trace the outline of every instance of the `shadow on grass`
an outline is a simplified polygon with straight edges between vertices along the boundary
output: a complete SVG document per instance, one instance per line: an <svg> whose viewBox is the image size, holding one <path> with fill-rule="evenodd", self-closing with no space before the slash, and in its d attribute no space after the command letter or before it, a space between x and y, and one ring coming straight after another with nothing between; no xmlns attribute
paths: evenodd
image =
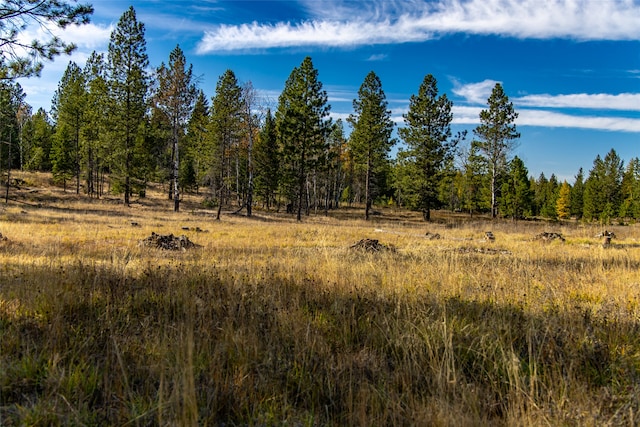
<svg viewBox="0 0 640 427"><path fill-rule="evenodd" d="M551 307L542 315L535 315L521 307L422 294L385 293L366 284L346 290L309 276L299 283L281 280L277 274L260 278L259 283L244 283L231 273L199 268L149 266L134 276L122 274L118 266L98 267L79 263L61 268L33 267L0 288L0 420L4 425L45 424L184 424L190 421L211 425L272 425L285 423L319 425L511 424L525 417L554 424L579 423L633 424L637 422L640 340L638 322L620 317L596 318L588 311L571 307ZM586 407L594 410L583 419Z"/></svg>

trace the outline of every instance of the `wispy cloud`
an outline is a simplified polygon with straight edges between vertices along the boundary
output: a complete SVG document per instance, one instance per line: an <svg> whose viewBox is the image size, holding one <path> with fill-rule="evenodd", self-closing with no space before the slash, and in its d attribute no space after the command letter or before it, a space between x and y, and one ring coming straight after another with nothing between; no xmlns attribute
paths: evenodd
<svg viewBox="0 0 640 427"><path fill-rule="evenodd" d="M635 117L640 109L640 93L604 94L588 94L583 93L552 95L548 94L532 95L509 98L514 104L519 115L516 124L522 126L533 126L563 128L575 128L599 130L629 132L640 132L640 118ZM459 124L478 124L480 111L487 108L486 102L496 82L492 80L486 80L481 82L462 85L454 82L454 94L462 98L461 102L453 107L454 123ZM617 111L632 114L626 117L616 117L603 113L606 111Z"/></svg>
<svg viewBox="0 0 640 427"><path fill-rule="evenodd" d="M390 44L425 41L448 34L457 33L543 39L554 38L565 38L583 40L637 40L640 36L640 3L634 0L546 0L543 5L537 0L438 0L429 2L368 2L364 12L360 2L337 2L335 8L324 5L322 9L310 6L311 16L298 22L283 22L268 24L256 22L239 25L220 25L205 32L198 46L198 52L203 55L210 52L310 46L335 47L351 47L363 45ZM339 14L325 12L329 9L339 10Z"/></svg>
<svg viewBox="0 0 640 427"><path fill-rule="evenodd" d="M75 25L71 25L64 29L51 26L39 26L33 25L19 33L19 42L26 44L30 44L32 40L45 40L53 36L59 37L66 42L75 43L79 49L98 49L107 46L113 27L112 25L108 26L98 25L92 23L79 26Z"/></svg>
<svg viewBox="0 0 640 427"><path fill-rule="evenodd" d="M629 132L637 133L640 132L640 119L635 118L623 117L585 116L574 115L542 110L520 109L517 124L525 126L537 126L563 128L576 128L598 130Z"/></svg>
<svg viewBox="0 0 640 427"><path fill-rule="evenodd" d="M636 112L640 111L640 93L630 93L612 94L600 93L595 94L581 93L577 94L534 94L509 98L517 107L523 107L569 109L592 109ZM462 102L466 104L485 104L495 86L498 81L488 79L480 82L464 84L454 80L453 94L463 99Z"/></svg>
<svg viewBox="0 0 640 427"><path fill-rule="evenodd" d="M512 101L518 105L528 107L566 108L589 109L615 110L628 111L640 111L640 93L602 94L590 94L582 93L580 94L554 95L545 94L537 95L529 95L517 98Z"/></svg>
<svg viewBox="0 0 640 427"><path fill-rule="evenodd" d="M384 61L385 60L388 58L388 55L384 54L374 54L367 58L367 61L372 62Z"/></svg>
<svg viewBox="0 0 640 427"><path fill-rule="evenodd" d="M515 123L519 126L527 126L561 128L572 128L636 133L640 132L640 119L628 117L612 117L593 115L576 115L544 110L543 109L517 109L519 116ZM487 107L453 106L453 124L467 124L474 125L479 124L479 115L481 110Z"/></svg>

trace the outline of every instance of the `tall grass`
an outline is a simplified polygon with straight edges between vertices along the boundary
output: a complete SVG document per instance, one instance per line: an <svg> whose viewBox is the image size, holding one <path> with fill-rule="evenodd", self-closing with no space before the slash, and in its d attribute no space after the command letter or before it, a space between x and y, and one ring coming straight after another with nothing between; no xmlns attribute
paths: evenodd
<svg viewBox="0 0 640 427"><path fill-rule="evenodd" d="M445 226L451 217L427 226L407 213L385 212L371 224L359 220L346 209L330 217L309 217L300 224L283 215L260 213L256 219L227 215L218 223L197 208L177 215L158 198L131 208L97 202L48 200L42 207L13 203L0 210L0 232L9 239L0 243L0 425L600 425L634 425L639 423L640 369L639 299L640 233L633 225L614 230L622 237L614 247L603 249L595 237L598 227L456 221L453 228ZM187 234L200 248L176 253L141 247L138 242L152 232ZM363 237L375 238L397 250L366 254L348 248ZM568 237L565 243L543 243L531 239L546 227L553 227ZM443 235L442 240L427 240L423 235L428 228ZM492 243L481 240L490 226L497 239Z"/></svg>

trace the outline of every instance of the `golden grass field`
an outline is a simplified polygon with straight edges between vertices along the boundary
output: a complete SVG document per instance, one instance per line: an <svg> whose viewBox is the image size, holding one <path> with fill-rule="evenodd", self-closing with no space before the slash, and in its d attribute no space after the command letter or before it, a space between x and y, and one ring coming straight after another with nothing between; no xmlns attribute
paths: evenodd
<svg viewBox="0 0 640 427"><path fill-rule="evenodd" d="M0 316L0 425L127 425L292 426L474 425L639 425L640 414L640 228L635 225L607 227L618 236L607 249L596 236L605 227L591 224L495 221L436 212L434 223L421 222L420 214L386 208L366 223L361 210L347 208L309 216L298 224L293 216L258 210L253 218L228 214L215 222L215 212L203 209L199 196L187 195L178 214L159 187L127 208L115 198L92 200L50 185L48 174L12 174L26 181L19 189L11 189L12 200L0 207ZM201 247L184 251L164 251L139 245L151 232L186 236ZM349 248L365 237L396 249L370 253ZM543 231L561 232L567 241L541 242L533 237ZM493 243L483 238L489 229L497 237ZM441 240L427 239L425 232L441 234Z"/></svg>

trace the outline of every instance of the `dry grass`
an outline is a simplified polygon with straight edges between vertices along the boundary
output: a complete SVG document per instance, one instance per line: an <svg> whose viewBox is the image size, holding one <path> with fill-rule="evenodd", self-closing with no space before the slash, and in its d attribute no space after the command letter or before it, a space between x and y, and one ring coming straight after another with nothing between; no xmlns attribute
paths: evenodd
<svg viewBox="0 0 640 427"><path fill-rule="evenodd" d="M640 421L640 334L640 229L634 226L613 228L619 238L606 250L595 236L602 228L581 225L497 222L444 215L428 226L411 213L386 210L368 223L359 219L362 212L348 209L296 223L289 216L259 212L255 218L227 215L217 223L192 195L177 215L159 191L127 208L113 201L90 201L45 185L47 176L24 175L29 187L13 191L17 200L0 207L0 233L8 239L0 242L0 425L484 425L637 425ZM202 248L183 252L166 252L138 245L150 233L185 234ZM396 249L371 254L348 249L362 238L373 238ZM561 232L567 241L544 243L532 239L543 230ZM482 240L488 228L496 235L495 243ZM427 240L424 232L440 233L442 240Z"/></svg>

